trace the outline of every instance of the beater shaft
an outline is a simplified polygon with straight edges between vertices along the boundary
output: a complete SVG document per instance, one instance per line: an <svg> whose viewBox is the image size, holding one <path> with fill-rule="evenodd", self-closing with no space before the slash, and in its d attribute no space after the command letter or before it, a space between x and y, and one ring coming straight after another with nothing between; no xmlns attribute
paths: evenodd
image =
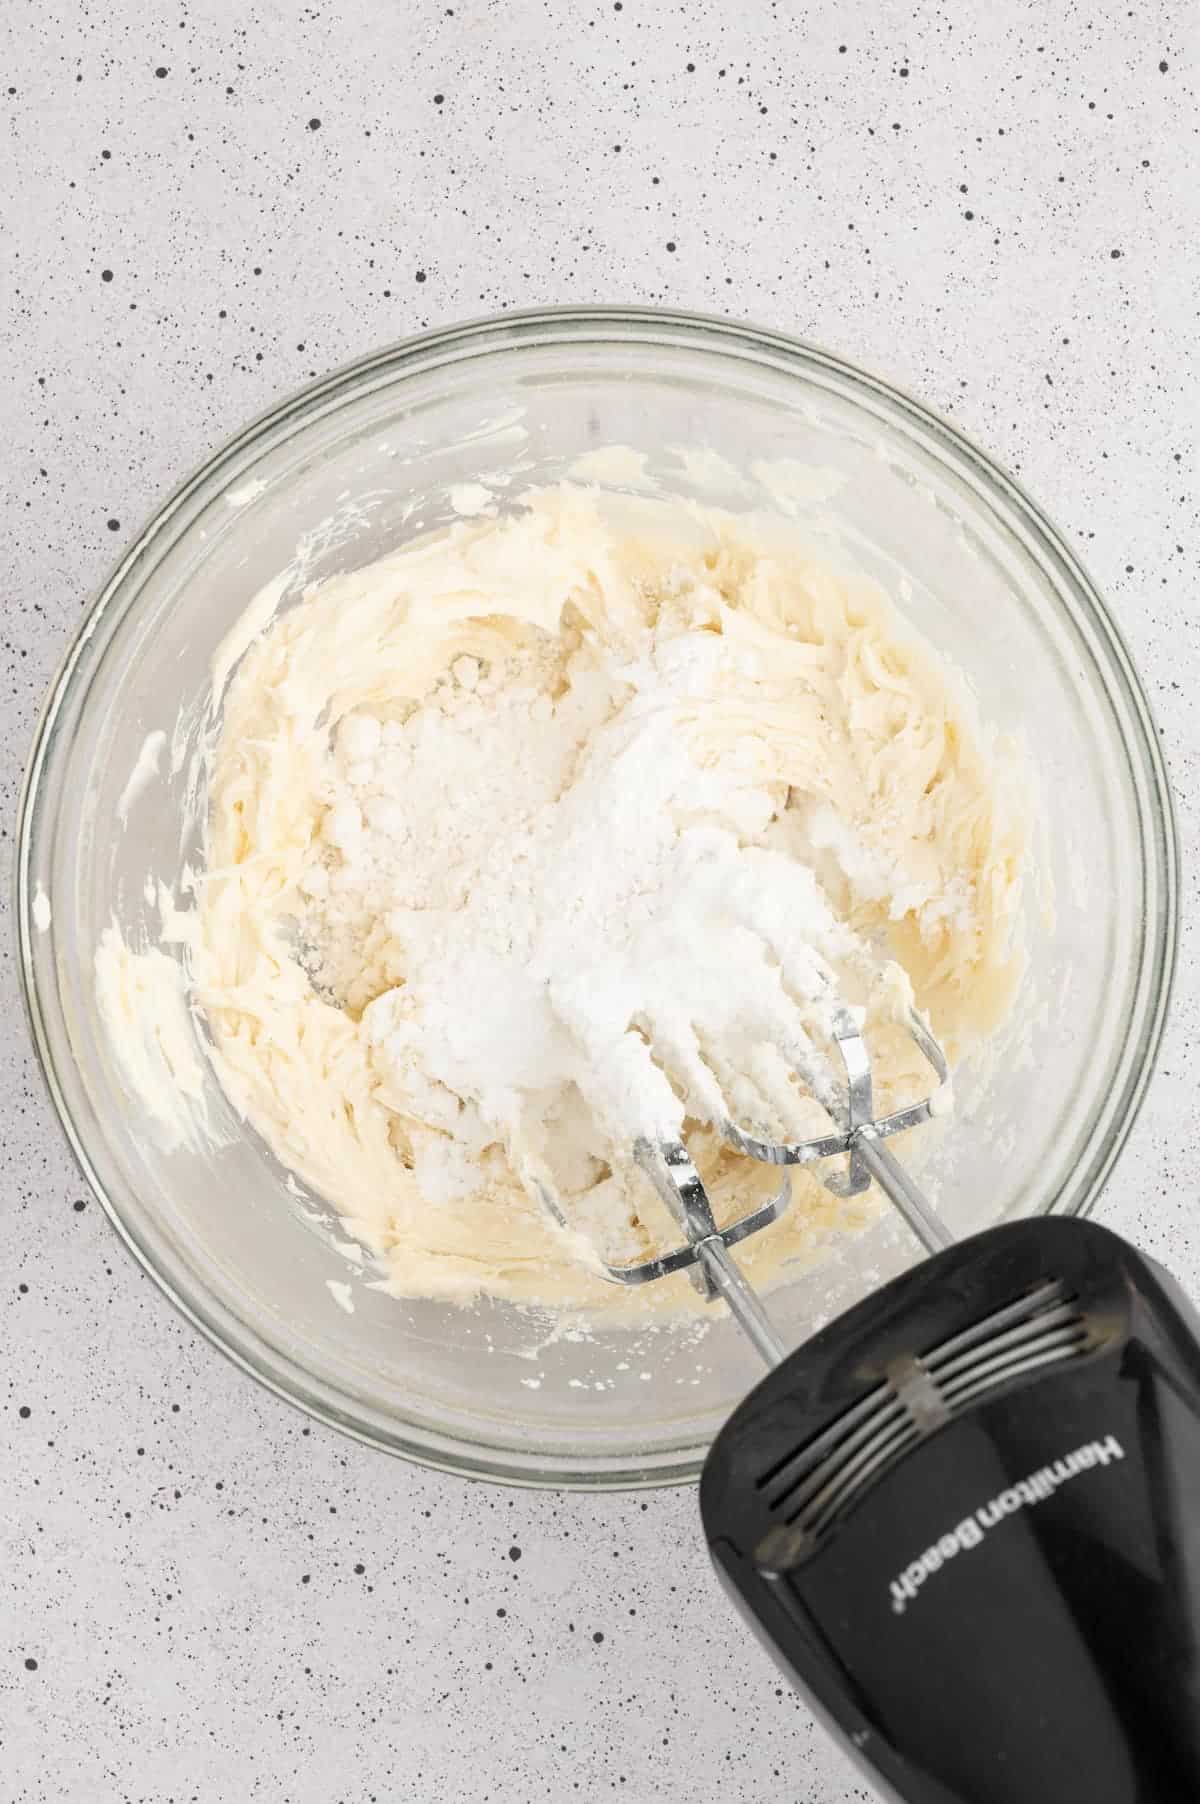
<svg viewBox="0 0 1200 1804"><path fill-rule="evenodd" d="M727 1247L717 1235L696 1244L699 1260L713 1288L727 1304L739 1326L771 1370L783 1362L785 1350L757 1293L741 1273Z"/></svg>
<svg viewBox="0 0 1200 1804"><path fill-rule="evenodd" d="M931 1208L923 1193L876 1133L872 1125L857 1129L854 1143L862 1160L927 1252L931 1255L954 1245L954 1237Z"/></svg>

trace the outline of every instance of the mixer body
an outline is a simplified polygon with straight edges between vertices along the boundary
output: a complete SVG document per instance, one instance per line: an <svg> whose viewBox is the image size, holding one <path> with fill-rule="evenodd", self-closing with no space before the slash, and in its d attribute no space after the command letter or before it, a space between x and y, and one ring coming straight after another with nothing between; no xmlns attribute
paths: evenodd
<svg viewBox="0 0 1200 1804"><path fill-rule="evenodd" d="M816 1711L848 1744L885 1797L920 1804L1189 1804L1200 1800L1200 1321L1166 1274L1111 1233L1084 1221L1043 1219L995 1228L940 1254L872 1295L786 1359L739 1407L714 1444L701 1483L701 1510L711 1555L728 1590Z"/></svg>

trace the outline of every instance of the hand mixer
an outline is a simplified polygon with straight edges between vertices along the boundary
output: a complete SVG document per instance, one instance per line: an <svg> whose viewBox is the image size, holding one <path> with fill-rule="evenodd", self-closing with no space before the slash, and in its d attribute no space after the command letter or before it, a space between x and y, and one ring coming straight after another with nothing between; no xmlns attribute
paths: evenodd
<svg viewBox="0 0 1200 1804"><path fill-rule="evenodd" d="M1042 1218L992 1228L957 1245L884 1141L936 1113L936 1095L878 1120L873 1115L870 1056L853 1013L835 1008L831 1028L847 1083L819 1094L833 1131L799 1143L756 1136L726 1117L717 1124L740 1153L785 1167L847 1154L846 1169L824 1181L843 1195L877 1182L933 1257L875 1292L786 1357L765 1310L729 1250L780 1216L791 1189L729 1226L718 1227L698 1171L680 1140L639 1141L635 1155L685 1234L682 1245L647 1262L604 1268L614 1282L637 1285L689 1267L706 1295L723 1298L772 1371L733 1413L711 1448L699 1487L703 1526L718 1575L777 1661L888 1798L914 1804L1196 1804L1200 1797L1200 1321L1168 1276L1110 1232L1080 1220ZM947 1078L945 1055L916 1014L910 1028L940 1086Z"/></svg>

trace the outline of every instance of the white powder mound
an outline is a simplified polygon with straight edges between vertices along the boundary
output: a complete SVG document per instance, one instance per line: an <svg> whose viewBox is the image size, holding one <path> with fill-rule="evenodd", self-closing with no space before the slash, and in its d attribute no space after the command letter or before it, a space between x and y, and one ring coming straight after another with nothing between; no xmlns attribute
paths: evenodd
<svg viewBox="0 0 1200 1804"><path fill-rule="evenodd" d="M800 1133L804 1112L790 1074L807 1025L825 1029L835 961L869 962L869 951L836 916L808 866L759 842L786 802L786 790L766 771L755 739L735 736L720 759L706 759L693 746L693 726L761 663L759 656L708 632L650 641L642 658L605 667L552 701L536 654L486 671L464 656L402 724L355 712L341 721L319 850L299 881L310 901L302 927L313 977L362 1014L390 1107L435 1131L418 1135L418 1180L432 1200L480 1186L474 1155L500 1140L511 1150L538 1142L545 1108L572 1085L587 1106L574 1111L582 1142L572 1148L560 1118L554 1162L626 1158L638 1136L679 1137L685 1117L717 1121L728 1106Z"/></svg>

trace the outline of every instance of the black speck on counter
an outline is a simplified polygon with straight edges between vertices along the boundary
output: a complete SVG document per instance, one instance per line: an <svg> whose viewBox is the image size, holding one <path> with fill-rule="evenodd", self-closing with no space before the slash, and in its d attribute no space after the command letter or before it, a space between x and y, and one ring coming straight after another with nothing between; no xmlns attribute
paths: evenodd
<svg viewBox="0 0 1200 1804"><path fill-rule="evenodd" d="M518 1545L513 1545L508 1549L508 1554L511 1561L516 1562L520 1560L522 1556L522 1550Z"/></svg>

